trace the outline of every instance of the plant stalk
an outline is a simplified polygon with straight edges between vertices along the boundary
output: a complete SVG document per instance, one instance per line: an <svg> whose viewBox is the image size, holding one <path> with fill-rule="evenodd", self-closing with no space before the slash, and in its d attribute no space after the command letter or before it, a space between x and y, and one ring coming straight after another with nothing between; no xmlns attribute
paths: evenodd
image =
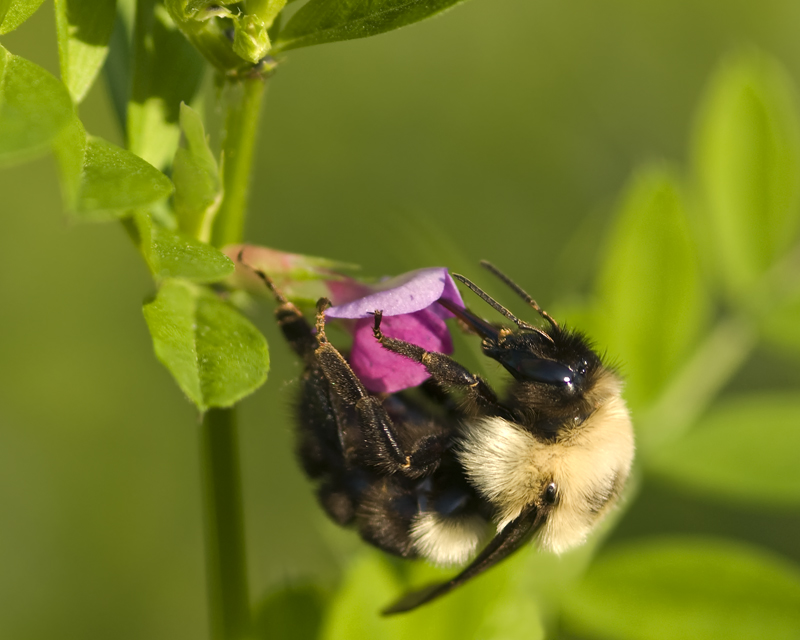
<svg viewBox="0 0 800 640"><path fill-rule="evenodd" d="M210 409L204 416L201 428L201 442L203 469L204 505L206 528L207 583L211 632L212 640L238 640L247 636L250 626L250 607L246 563L243 507L238 450L238 435L235 408L223 409Z"/></svg>
<svg viewBox="0 0 800 640"><path fill-rule="evenodd" d="M207 574L211 635L212 640L237 640L246 636L250 629L251 619L246 563L243 506L240 473L236 412L233 408L211 409L204 416L202 426L202 451L204 474ZM263 77L254 74L233 84L230 88L235 95L231 96L226 117L226 131L223 146L223 174L224 196L213 227L212 244L217 247L241 242L247 206L247 198L260 110L265 84Z"/></svg>
<svg viewBox="0 0 800 640"><path fill-rule="evenodd" d="M225 126L225 135L222 151L222 163L224 198L214 223L212 235L212 244L217 247L241 242L247 207L247 201L260 109L266 84L265 79L256 73L233 84L230 88L235 94L227 110Z"/></svg>

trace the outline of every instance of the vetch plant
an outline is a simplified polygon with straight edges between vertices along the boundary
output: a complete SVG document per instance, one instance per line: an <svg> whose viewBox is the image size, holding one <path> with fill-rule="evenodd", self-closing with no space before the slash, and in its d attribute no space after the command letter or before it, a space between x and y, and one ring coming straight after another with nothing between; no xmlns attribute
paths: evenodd
<svg viewBox="0 0 800 640"><path fill-rule="evenodd" d="M305 637L331 638L428 636L442 638L537 638L564 633L613 638L790 638L800 626L800 569L778 553L733 538L690 537L667 533L635 542L616 535L613 527L639 506L634 485L602 534L561 559L528 550L443 600L404 617L382 620L377 612L402 591L448 576L421 564L401 569L376 552L366 551L347 567L335 592L298 588L276 592L254 613L247 579L235 404L265 383L269 367L268 343L238 305L241 290L267 294L252 269L261 269L297 304L311 304L324 295L336 304L327 314L351 325L353 366L372 392L391 392L421 383L426 373L376 346L369 312L384 308L383 332L446 353L452 348L439 298L462 304L445 270L427 269L384 282L350 277L347 264L242 245L248 192L264 87L292 49L381 34L441 13L459 3L453 0L254 0L215 2L204 0L54 0L61 79L0 45L0 163L8 166L52 152L57 162L66 217L77 223L121 223L153 277L154 295L142 305L155 353L201 416L211 637L217 638L266 637L271 625L288 616ZM603 247L590 295L558 314L586 333L620 365L637 432L638 478L654 478L716 504L734 504L744 518L765 505L791 513L800 506L799 436L800 397L795 389L728 391L758 349L771 346L796 366L800 359L800 117L792 83L777 62L752 50L727 59L712 80L698 115L688 169L653 164L637 173L621 200ZM104 68L113 103L126 137L124 149L92 134L94 123L80 121L77 109ZM224 116L219 150L211 142L201 92L206 77L213 77ZM23 26L43 0L0 0L0 36ZM424 297L409 305L409 287Z"/></svg>

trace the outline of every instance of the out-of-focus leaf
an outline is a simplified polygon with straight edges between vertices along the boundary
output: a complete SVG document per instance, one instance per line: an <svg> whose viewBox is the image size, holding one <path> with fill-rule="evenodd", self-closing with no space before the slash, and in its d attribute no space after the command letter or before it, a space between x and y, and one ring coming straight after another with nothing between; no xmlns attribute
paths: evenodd
<svg viewBox="0 0 800 640"><path fill-rule="evenodd" d="M345 575L343 583L331 602L324 620L320 637L324 640L351 640L355 638L381 638L381 640L400 640L406 637L410 619L406 616L381 617L380 611L401 591L401 583L388 561L378 553L370 551L365 553L350 565Z"/></svg>
<svg viewBox="0 0 800 640"><path fill-rule="evenodd" d="M634 407L652 400L674 373L694 344L703 327L707 312L696 253L690 236L680 189L670 172L656 168L639 174L628 189L609 239L598 282L597 293L599 302L595 312L599 343L607 346L613 360L621 362L623 372L636 372L628 377L626 395Z"/></svg>
<svg viewBox="0 0 800 640"><path fill-rule="evenodd" d="M451 579L458 571L458 567L447 570L437 569L420 562L409 567L409 580L402 581L388 559L371 550L347 571L343 585L331 604L321 637L329 640L343 638L379 638L418 640L422 628L425 636L445 640L477 640L485 638L501 638L509 640L536 640L545 637L535 591L525 585L521 556L498 566L449 594L410 613L382 617L379 612L399 599L406 591Z"/></svg>
<svg viewBox="0 0 800 640"><path fill-rule="evenodd" d="M800 571L793 564L754 548L726 540L663 539L624 546L599 558L591 567L583 583L568 593L564 603L564 619L567 629L586 635L624 640L673 640L677 638L691 638L695 640L781 640L796 639L800 625Z"/></svg>
<svg viewBox="0 0 800 640"><path fill-rule="evenodd" d="M325 43L366 37L393 30L436 15L458 4L464 0L340 0L333 2L326 0L311 0L295 13L282 30L273 47L274 52Z"/></svg>
<svg viewBox="0 0 800 640"><path fill-rule="evenodd" d="M93 84L102 66L108 52L108 46L114 23L116 0L96 0L89 2L82 0L55 0L55 8L61 75L75 103L80 103Z"/></svg>
<svg viewBox="0 0 800 640"><path fill-rule="evenodd" d="M137 212L135 218L137 229L139 233L141 250L153 275L158 279L181 277L197 282L206 283L219 281L233 273L235 267L233 262L216 248L177 231L170 230L152 221L150 214L146 212Z"/></svg>
<svg viewBox="0 0 800 640"><path fill-rule="evenodd" d="M67 206L77 220L88 222L102 222L126 216L133 209L146 206L167 197L172 192L172 184L166 176L137 156L100 138L86 135L81 171L76 171L81 158L79 143L81 127L74 124L59 140L57 151L62 171L62 181L67 182L64 189L68 201Z"/></svg>
<svg viewBox="0 0 800 640"><path fill-rule="evenodd" d="M38 8L42 4L43 0L12 0L6 3L0 2L0 35L13 31L35 13Z"/></svg>
<svg viewBox="0 0 800 640"><path fill-rule="evenodd" d="M162 285L155 300L145 305L143 311L153 340L156 356L170 371L180 387L201 412L212 407L228 407L255 390L265 381L269 367L269 356L266 340L240 312L205 289L182 280L165 280Z"/></svg>
<svg viewBox="0 0 800 640"><path fill-rule="evenodd" d="M693 490L742 504L800 506L800 467L798 456L800 449L800 394L786 395L771 394L739 398L714 411L692 431L680 440L662 448L650 460L650 469L658 474Z"/></svg>
<svg viewBox="0 0 800 640"><path fill-rule="evenodd" d="M73 105L64 85L40 67L25 59L11 54L0 45L0 162L8 162L23 159L47 150L52 142L74 117Z"/></svg>
<svg viewBox="0 0 800 640"><path fill-rule="evenodd" d="M134 34L134 63L132 94L128 109L128 124L127 128L129 149L159 169L167 167L174 157L180 139L179 118L179 107L182 102L191 103L197 93L205 68L202 58L176 27L163 5L157 3L153 0L141 0L137 5L136 20Z"/></svg>
<svg viewBox="0 0 800 640"><path fill-rule="evenodd" d="M800 290L791 293L773 307L765 316L762 321L762 333L768 341L780 348L788 348L796 353L800 353Z"/></svg>
<svg viewBox="0 0 800 640"><path fill-rule="evenodd" d="M733 59L724 64L712 82L699 116L694 146L696 170L700 194L698 228L711 256L716 256L713 267L726 286L729 294L737 301L784 252L796 238L800 216L798 197L800 193L800 126L798 122L798 107L791 82L777 62L762 54L752 52Z"/></svg>
<svg viewBox="0 0 800 640"><path fill-rule="evenodd" d="M255 618L253 635L262 640L271 640L282 638L297 640L318 640L325 603L325 597L319 588L309 585L295 587L288 587L267 596L258 608Z"/></svg>
<svg viewBox="0 0 800 640"><path fill-rule="evenodd" d="M173 179L175 186L174 206L180 229L187 234L206 242L210 240L213 221L222 199L222 182L216 161L209 147L202 121L197 113L185 104L181 104L181 126L187 146L177 150L173 166Z"/></svg>
<svg viewBox="0 0 800 640"><path fill-rule="evenodd" d="M527 582L526 570L531 556L537 553L534 548L526 548L502 563L443 597L409 614L413 622L406 635L406 640L417 640L420 628L430 629L431 637L458 640L481 640L485 638L501 638L505 640L538 640L544 637L537 595ZM419 562L411 572L410 588L417 588L422 585L450 580L459 570L458 566L447 570L436 569Z"/></svg>

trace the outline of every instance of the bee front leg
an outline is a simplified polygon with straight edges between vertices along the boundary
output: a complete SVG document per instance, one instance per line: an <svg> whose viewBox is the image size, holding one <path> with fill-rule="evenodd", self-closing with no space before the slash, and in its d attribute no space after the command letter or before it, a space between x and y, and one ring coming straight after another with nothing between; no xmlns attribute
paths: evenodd
<svg viewBox="0 0 800 640"><path fill-rule="evenodd" d="M445 354L427 351L423 348L408 342L388 337L383 335L380 328L382 317L381 311L375 311L373 334L384 348L408 358L425 366L435 382L446 388L462 388L472 400L483 406L489 405L505 412L507 410L500 404L495 392L485 381Z"/></svg>

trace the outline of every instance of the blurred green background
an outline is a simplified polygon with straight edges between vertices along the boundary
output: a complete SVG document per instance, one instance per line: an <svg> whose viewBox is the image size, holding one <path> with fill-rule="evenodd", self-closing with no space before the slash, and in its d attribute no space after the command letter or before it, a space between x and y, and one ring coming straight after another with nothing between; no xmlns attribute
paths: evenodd
<svg viewBox="0 0 800 640"><path fill-rule="evenodd" d="M643 162L663 158L685 169L692 119L709 76L725 53L753 45L777 57L800 84L800 4L788 1L754 2L473 0L440 18L374 38L291 52L270 83L265 105L246 238L250 242L362 264L366 274L389 274L442 263L486 283L476 264L482 258L493 260L547 306L587 289L605 225L632 171ZM0 170L3 230L0 236L0 364L0 638L202 638L207 635L197 414L153 355L140 304L155 290L144 265L119 225L69 226L63 216L52 159ZM299 370L273 327L269 307L261 306L256 320L271 342L273 367L266 385L241 405L241 441L251 590L256 599L273 588L317 577L332 582L359 540L325 522L291 454L291 381ZM715 532L760 542L800 562L800 514L719 507L646 479L644 493L613 535L623 538L670 531ZM2 38L2 45L59 75L52 8L47 2L23 28ZM730 389L800 389L800 371L779 353L760 350ZM103 83L98 83L79 111L91 133L122 143Z"/></svg>

